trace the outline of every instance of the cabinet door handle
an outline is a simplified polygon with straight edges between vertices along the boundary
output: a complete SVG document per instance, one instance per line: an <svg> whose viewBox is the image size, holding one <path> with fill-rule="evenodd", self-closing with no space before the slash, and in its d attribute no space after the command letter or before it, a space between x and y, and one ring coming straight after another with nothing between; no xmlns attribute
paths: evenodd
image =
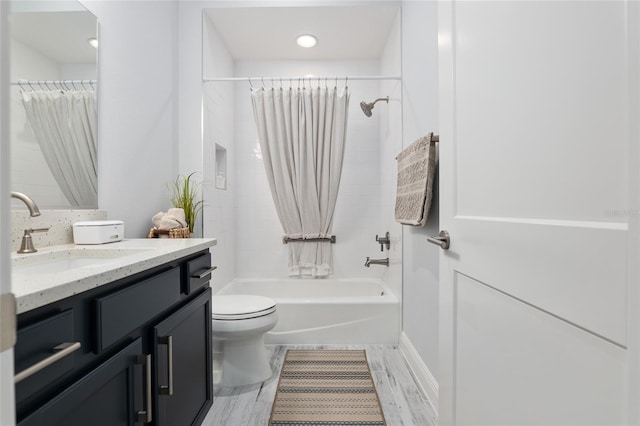
<svg viewBox="0 0 640 426"><path fill-rule="evenodd" d="M194 275L191 275L191 278L197 278L201 279L213 272L213 271L217 269L217 266L214 266L207 269L194 273Z"/></svg>
<svg viewBox="0 0 640 426"><path fill-rule="evenodd" d="M138 364L145 364L145 410L137 411L137 421L144 423L152 423L152 383L151 355L138 355Z"/></svg>
<svg viewBox="0 0 640 426"><path fill-rule="evenodd" d="M173 339L172 335L164 337L160 338L160 344L167 344L167 349L168 357L167 355L168 373L168 381L166 386L160 386L160 394L162 395L173 396Z"/></svg>
<svg viewBox="0 0 640 426"><path fill-rule="evenodd" d="M65 357L82 347L80 342L66 342L60 344L53 348L54 353L48 357L29 367L16 374L14 377L14 382L18 383Z"/></svg>

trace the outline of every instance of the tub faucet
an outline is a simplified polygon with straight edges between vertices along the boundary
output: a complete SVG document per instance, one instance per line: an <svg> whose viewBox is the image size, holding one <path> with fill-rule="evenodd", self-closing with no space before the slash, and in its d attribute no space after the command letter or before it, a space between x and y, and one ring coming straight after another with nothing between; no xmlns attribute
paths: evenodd
<svg viewBox="0 0 640 426"><path fill-rule="evenodd" d="M389 258L381 259L370 259L370 257L367 257L364 266L369 268L371 264L384 265L388 267L389 265Z"/></svg>
<svg viewBox="0 0 640 426"><path fill-rule="evenodd" d="M20 200L24 202L29 210L31 218L32 217L40 216L40 212L37 206L33 200L25 194L19 192L15 192L11 191L11 198L15 198Z"/></svg>

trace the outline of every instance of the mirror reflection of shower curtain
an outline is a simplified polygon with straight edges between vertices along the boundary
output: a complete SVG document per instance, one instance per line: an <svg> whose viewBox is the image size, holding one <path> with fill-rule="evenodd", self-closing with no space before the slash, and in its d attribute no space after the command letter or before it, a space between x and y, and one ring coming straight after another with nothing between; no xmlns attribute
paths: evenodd
<svg viewBox="0 0 640 426"><path fill-rule="evenodd" d="M349 95L347 86L341 90L337 88L281 88L260 88L251 90L254 114L265 168L274 202L285 236L293 238L308 238L327 237L331 235L334 213L342 169L346 135ZM327 241L315 242L289 242L289 276L326 276L333 272L331 243Z"/></svg>
<svg viewBox="0 0 640 426"><path fill-rule="evenodd" d="M53 90L51 91L22 91L22 100L28 121L32 128L48 165L63 193L73 207L95 207L97 203L97 156L96 151L97 127L96 90L77 90L69 91Z"/></svg>

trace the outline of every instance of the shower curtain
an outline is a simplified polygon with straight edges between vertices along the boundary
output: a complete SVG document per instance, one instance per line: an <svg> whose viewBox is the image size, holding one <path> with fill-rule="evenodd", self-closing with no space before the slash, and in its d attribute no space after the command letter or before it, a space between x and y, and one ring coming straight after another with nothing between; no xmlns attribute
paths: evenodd
<svg viewBox="0 0 640 426"><path fill-rule="evenodd" d="M292 238L322 238L331 236L334 212L342 170L345 143L349 95L347 86L343 89L325 87L281 88L263 88L251 89L254 116L257 127L263 160L271 192L285 236ZM304 276L323 277L332 273L332 254L331 243L327 241L299 241L288 243L289 255L289 276Z"/></svg>
<svg viewBox="0 0 640 426"><path fill-rule="evenodd" d="M96 153L97 123L96 90L52 90L50 91L22 91L22 100L26 113L27 119L33 130L49 167L63 193L73 207L97 207L97 157Z"/></svg>

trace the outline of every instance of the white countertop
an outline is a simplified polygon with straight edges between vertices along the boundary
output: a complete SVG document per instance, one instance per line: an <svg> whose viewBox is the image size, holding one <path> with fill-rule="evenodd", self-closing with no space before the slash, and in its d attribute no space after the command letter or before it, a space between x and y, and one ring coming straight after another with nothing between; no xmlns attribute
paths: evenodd
<svg viewBox="0 0 640 426"><path fill-rule="evenodd" d="M216 245L217 240L213 238L196 238L178 239L160 238L158 239L128 239L118 242L100 245L81 245L67 244L38 249L38 253L28 254L12 254L12 290L17 300L17 314L22 313L137 273L189 255ZM57 271L53 270L44 273L45 268L41 264L35 269L29 267L39 255L45 254L51 258L64 259L73 251L75 259L82 258L85 253L87 259L93 259L89 264ZM103 256L95 256L105 252L110 254Z"/></svg>

